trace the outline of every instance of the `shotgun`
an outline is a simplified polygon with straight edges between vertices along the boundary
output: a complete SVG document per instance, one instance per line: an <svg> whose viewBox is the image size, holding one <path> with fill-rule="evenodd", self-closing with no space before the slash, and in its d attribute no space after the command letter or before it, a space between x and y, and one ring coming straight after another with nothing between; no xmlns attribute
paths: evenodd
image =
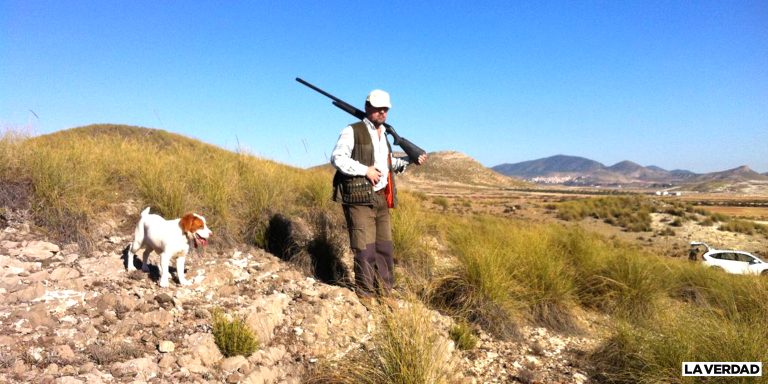
<svg viewBox="0 0 768 384"><path fill-rule="evenodd" d="M419 164L419 156L426 153L425 151L408 140L399 136L395 130L391 125L384 123L386 129L386 133L392 136L395 145L401 147L413 163ZM332 104L344 111L357 118L363 120L366 116L365 112L360 110L355 107L332 95L304 80L298 77L295 80L300 83L331 99L332 100Z"/></svg>

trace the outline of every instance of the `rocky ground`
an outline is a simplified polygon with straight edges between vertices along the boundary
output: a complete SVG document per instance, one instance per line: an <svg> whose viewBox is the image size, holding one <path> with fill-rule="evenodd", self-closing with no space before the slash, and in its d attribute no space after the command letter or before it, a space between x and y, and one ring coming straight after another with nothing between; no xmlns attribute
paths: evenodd
<svg viewBox="0 0 768 384"><path fill-rule="evenodd" d="M186 274L195 284L186 288L174 283L168 289L157 286L157 267L148 274L138 271L127 273L123 253L131 237L113 225L89 254L83 254L76 244L53 244L23 221L0 224L0 382L71 383L300 383L308 369L325 359L338 360L359 349L368 347L377 323L375 312L364 307L349 288L324 284L262 250L246 246L189 255ZM431 310L433 325L449 344L445 358L453 361L457 383L585 383L590 382L579 359L597 343L587 324L581 336L556 335L544 328L521 326L519 341L499 341L480 331L478 347L465 352L454 348L447 335L453 320ZM252 356L222 357L211 333L211 312L217 307L230 314L242 316L259 337L260 346ZM396 306L420 305L399 299ZM150 262L154 267L158 256L152 255Z"/></svg>

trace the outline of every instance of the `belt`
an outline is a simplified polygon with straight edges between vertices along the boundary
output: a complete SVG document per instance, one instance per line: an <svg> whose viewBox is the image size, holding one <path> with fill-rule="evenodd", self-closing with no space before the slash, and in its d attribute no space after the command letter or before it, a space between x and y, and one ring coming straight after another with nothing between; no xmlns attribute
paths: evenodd
<svg viewBox="0 0 768 384"><path fill-rule="evenodd" d="M382 189L375 191L375 193L381 195L385 195L386 193L385 189L387 188L382 188Z"/></svg>

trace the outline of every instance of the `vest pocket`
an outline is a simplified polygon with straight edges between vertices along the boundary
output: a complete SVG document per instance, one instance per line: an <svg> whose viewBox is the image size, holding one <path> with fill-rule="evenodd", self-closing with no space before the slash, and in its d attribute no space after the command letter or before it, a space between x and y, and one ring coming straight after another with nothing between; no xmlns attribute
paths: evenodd
<svg viewBox="0 0 768 384"><path fill-rule="evenodd" d="M364 177L357 177L346 179L341 181L342 198L342 202L348 204L369 204L373 202L373 188L369 181Z"/></svg>

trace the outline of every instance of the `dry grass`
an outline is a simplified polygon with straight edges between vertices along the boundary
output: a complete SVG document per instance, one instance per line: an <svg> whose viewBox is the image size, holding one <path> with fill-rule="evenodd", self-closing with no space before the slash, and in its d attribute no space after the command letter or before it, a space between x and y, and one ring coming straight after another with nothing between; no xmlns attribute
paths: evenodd
<svg viewBox="0 0 768 384"><path fill-rule="evenodd" d="M264 224L270 212L284 211L293 213L311 207L321 209L329 208L330 184L322 175L297 169L241 153L235 153L167 132L134 127L102 125L79 128L24 140L17 140L7 135L0 143L0 157L8 157L7 153L15 153L16 161L0 164L0 183L18 183L28 180L32 186L30 200L36 222L66 239L87 243L95 222L97 213L128 199L136 199L141 206L151 206L153 211L167 217L180 217L184 212L195 211L205 214L212 228L216 228L217 241L222 244L238 242L258 243L262 240Z"/></svg>
<svg viewBox="0 0 768 384"><path fill-rule="evenodd" d="M323 361L317 369L310 372L304 382L313 384L326 383L349 384L437 384L450 382L453 372L453 367L448 351L447 339L438 334L429 319L431 315L422 306L410 305L405 308L374 307L374 311L378 314L380 321L375 332L369 349L359 351L352 356L345 356L339 361Z"/></svg>
<svg viewBox="0 0 768 384"><path fill-rule="evenodd" d="M86 347L86 352L91 359L91 360L100 365L108 365L115 362L119 362L137 358L143 355L145 351L138 346L116 340L107 340L105 341L98 341Z"/></svg>

